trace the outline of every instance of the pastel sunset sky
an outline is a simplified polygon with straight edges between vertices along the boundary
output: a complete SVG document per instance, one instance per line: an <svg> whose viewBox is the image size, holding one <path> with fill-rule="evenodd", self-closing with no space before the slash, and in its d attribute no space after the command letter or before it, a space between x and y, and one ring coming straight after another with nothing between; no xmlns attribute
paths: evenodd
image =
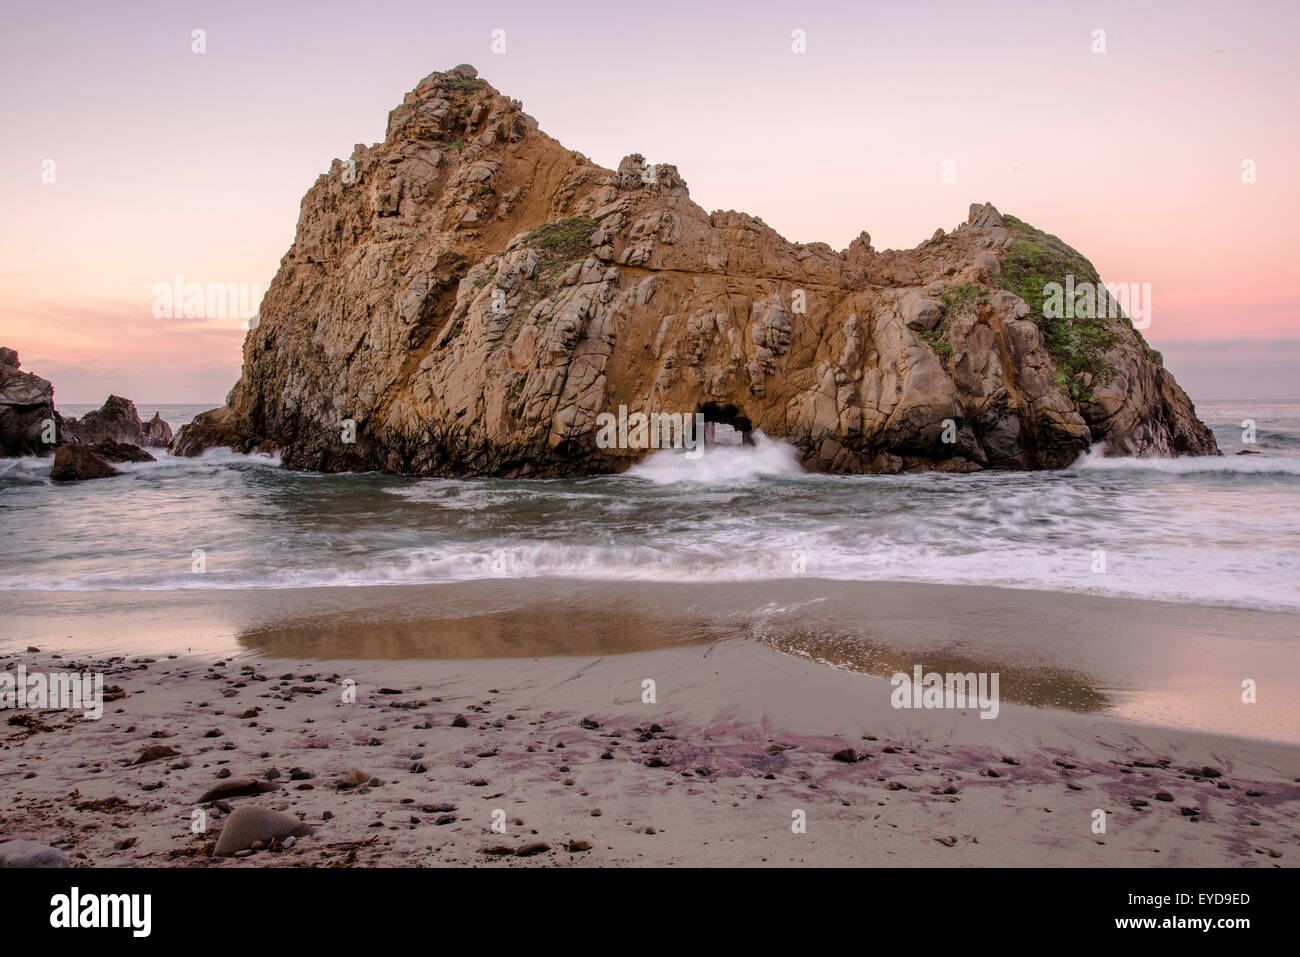
<svg viewBox="0 0 1300 957"><path fill-rule="evenodd" d="M964 220L970 202L985 201L1059 236L1093 260L1107 281L1152 283L1153 322L1145 334L1193 398L1300 398L1300 316L1296 232L1300 217L1300 60L1295 51L1300 6L1293 2L953 2L699 3L384 2L53 2L8 5L0 18L0 77L5 89L0 157L0 345L17 348L24 368L53 381L59 403L100 402L110 391L148 403L221 401L240 373L241 321L153 317L154 285L173 280L268 285L293 238L301 197L330 161L383 138L387 114L425 74L469 62L498 90L520 99L546 132L607 167L632 151L677 166L702 207L752 212L792 240L844 246L865 229L877 248L909 247ZM195 29L205 30L206 53L191 52ZM806 53L791 51L795 29L806 34ZM505 53L491 50L495 30L505 31ZM1246 160L1254 161L1257 182L1242 182ZM1105 31L1105 53L1093 52L1095 30ZM945 160L954 163L956 182L941 181Z"/></svg>

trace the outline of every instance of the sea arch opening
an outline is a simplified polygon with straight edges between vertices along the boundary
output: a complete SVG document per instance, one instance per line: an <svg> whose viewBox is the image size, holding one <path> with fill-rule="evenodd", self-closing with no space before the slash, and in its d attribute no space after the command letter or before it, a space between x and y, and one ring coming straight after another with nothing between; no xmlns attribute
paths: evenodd
<svg viewBox="0 0 1300 957"><path fill-rule="evenodd" d="M700 412L704 417L704 444L719 446L751 446L755 444L753 436L754 427L750 419L735 406L730 404L706 403L700 407Z"/></svg>

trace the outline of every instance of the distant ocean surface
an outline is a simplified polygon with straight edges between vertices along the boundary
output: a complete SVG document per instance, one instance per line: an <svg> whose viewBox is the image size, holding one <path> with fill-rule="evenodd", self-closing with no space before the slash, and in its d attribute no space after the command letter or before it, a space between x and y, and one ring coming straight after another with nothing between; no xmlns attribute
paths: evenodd
<svg viewBox="0 0 1300 957"><path fill-rule="evenodd" d="M789 446L760 437L756 448L715 448L694 462L672 452L659 452L625 475L572 480L449 480L374 475L327 475L286 471L271 456L241 456L217 449L197 461L160 455L160 462L123 466L126 477L57 487L48 481L50 459L0 459L0 590L231 589L441 582L507 577L717 582L812 578L981 584L1278 610L1300 610L1300 402L1199 402L1197 412L1214 430L1225 457L1166 460L1085 458L1059 472L841 477L803 474ZM143 418L157 411L176 429L208 406L138 406ZM1243 446L1242 420L1256 421L1257 443ZM195 550L203 551L204 574L192 572ZM79 416L93 406L67 406L59 411Z"/></svg>

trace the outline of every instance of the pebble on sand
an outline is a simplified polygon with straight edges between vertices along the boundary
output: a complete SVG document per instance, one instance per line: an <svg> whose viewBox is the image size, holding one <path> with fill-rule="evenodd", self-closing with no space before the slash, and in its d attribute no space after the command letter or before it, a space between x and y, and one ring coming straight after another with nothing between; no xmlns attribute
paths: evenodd
<svg viewBox="0 0 1300 957"><path fill-rule="evenodd" d="M160 745L151 745L142 752L133 763L136 765L142 764L168 757L178 756L179 752L168 746Z"/></svg>

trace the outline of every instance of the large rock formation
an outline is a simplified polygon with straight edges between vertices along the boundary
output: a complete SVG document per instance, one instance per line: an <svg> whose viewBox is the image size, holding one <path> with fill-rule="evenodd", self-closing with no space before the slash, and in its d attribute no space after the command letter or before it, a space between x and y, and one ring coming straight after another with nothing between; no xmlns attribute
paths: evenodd
<svg viewBox="0 0 1300 957"><path fill-rule="evenodd" d="M967 222L908 251L875 250L865 232L845 250L788 242L757 218L733 211L707 213L692 201L676 168L629 156L612 172L540 133L534 120L466 67L427 76L390 115L385 141L332 164L303 199L297 232L245 341L243 373L223 408L202 414L175 438L173 452L193 455L212 445L280 450L286 465L321 470L374 469L430 474L557 475L621 470L647 453L639 449L597 448L597 416L603 412L704 413L713 420L751 425L797 446L809 468L840 472L1062 467L1095 442L1124 454L1213 454L1218 450L1191 403L1127 318L1051 319L1042 312L1045 282L1097 281L1092 264L1060 241L986 205L972 206Z"/></svg>

